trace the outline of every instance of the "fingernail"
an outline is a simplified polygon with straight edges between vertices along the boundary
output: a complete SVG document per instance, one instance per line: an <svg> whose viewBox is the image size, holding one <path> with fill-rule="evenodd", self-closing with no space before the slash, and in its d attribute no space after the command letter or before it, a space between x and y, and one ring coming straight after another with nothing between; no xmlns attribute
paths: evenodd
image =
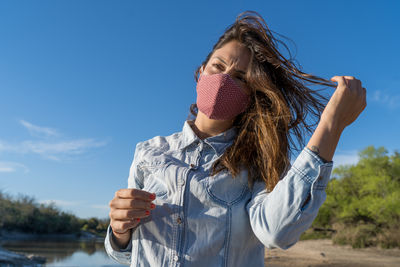
<svg viewBox="0 0 400 267"><path fill-rule="evenodd" d="M150 197L151 200L153 200L157 197L156 196L153 192Z"/></svg>
<svg viewBox="0 0 400 267"><path fill-rule="evenodd" d="M151 209L154 209L155 208L155 204L152 203L151 205Z"/></svg>
<svg viewBox="0 0 400 267"><path fill-rule="evenodd" d="M140 220L140 218L138 218L135 220L139 222Z"/></svg>
<svg viewBox="0 0 400 267"><path fill-rule="evenodd" d="M145 213L147 214L145 215L147 215L151 214L150 213L149 209L148 211L147 209Z"/></svg>

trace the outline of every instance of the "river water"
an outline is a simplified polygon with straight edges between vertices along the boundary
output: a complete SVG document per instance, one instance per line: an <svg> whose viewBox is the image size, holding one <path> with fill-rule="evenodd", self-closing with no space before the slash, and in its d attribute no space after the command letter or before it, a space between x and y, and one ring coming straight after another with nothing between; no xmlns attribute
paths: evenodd
<svg viewBox="0 0 400 267"><path fill-rule="evenodd" d="M23 241L19 240L7 241L2 240L0 245L4 248L11 251L24 253L27 255L32 254L44 257L48 260L46 262L43 266L89 266L95 267L106 266L111 266L115 267L120 266L125 266L127 265L122 265L111 259L107 254L104 248L104 243L100 241L53 241L35 240Z"/></svg>

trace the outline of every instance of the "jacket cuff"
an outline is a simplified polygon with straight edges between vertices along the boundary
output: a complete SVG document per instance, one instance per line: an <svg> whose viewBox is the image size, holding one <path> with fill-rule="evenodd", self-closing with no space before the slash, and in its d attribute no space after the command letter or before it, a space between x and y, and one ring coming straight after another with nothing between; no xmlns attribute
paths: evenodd
<svg viewBox="0 0 400 267"><path fill-rule="evenodd" d="M117 244L114 238L115 238L115 235L113 234L111 226L109 226L110 236L110 243L112 247L115 251L125 252L129 251L130 252L132 248L132 246L131 242L128 242L128 245L124 248L120 248Z"/></svg>
<svg viewBox="0 0 400 267"><path fill-rule="evenodd" d="M326 162L317 154L313 151L308 148L309 147L304 147L300 154L295 161L292 166L296 172L298 172L303 180L308 183L314 185L311 187L315 190L324 190L329 182L333 166L333 161Z"/></svg>
<svg viewBox="0 0 400 267"><path fill-rule="evenodd" d="M105 249L108 255L115 260L120 263L129 265L131 260L131 256L132 242L129 242L128 246L127 247L122 249L118 247L115 243L113 239L111 226L109 225L107 229L107 233L104 241Z"/></svg>

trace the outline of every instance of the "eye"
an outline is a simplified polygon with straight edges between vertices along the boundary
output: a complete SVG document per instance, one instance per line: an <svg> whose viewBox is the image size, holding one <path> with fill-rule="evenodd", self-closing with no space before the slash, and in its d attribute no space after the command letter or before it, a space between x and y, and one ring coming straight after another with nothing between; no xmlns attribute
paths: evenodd
<svg viewBox="0 0 400 267"><path fill-rule="evenodd" d="M211 66L215 66L219 69L222 70L223 69L221 65L219 64L214 64Z"/></svg>
<svg viewBox="0 0 400 267"><path fill-rule="evenodd" d="M214 64L211 65L214 66L219 69L222 70L223 70L223 66L219 64L214 63ZM241 76L237 76L237 77L241 82L246 83L247 83L244 77L240 75Z"/></svg>
<svg viewBox="0 0 400 267"><path fill-rule="evenodd" d="M246 81L244 77L242 76L238 76L238 79L244 83L246 83Z"/></svg>

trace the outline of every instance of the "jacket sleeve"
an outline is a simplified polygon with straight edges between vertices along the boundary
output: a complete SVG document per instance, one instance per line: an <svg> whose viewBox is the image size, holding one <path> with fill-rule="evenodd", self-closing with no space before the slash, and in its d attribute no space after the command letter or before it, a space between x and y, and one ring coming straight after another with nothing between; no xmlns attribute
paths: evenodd
<svg viewBox="0 0 400 267"><path fill-rule="evenodd" d="M131 261L132 249L132 244L130 240L126 248L119 248L114 241L112 231L111 225L108 225L107 232L104 243L105 249L109 257L122 264L126 265L130 265ZM132 163L130 169L128 180L128 188L132 188L143 189L143 175L140 168L139 163L141 151L142 142L138 142L136 146Z"/></svg>
<svg viewBox="0 0 400 267"><path fill-rule="evenodd" d="M264 181L259 181L255 182L252 190L252 198L246 206L252 229L259 240L268 248L276 248L287 249L295 244L299 239L301 234L310 227L326 197L325 189L330 179L331 173L333 166L333 161L325 162L317 154L306 147L304 147L297 158L284 177L279 181L271 192L266 192Z"/></svg>

